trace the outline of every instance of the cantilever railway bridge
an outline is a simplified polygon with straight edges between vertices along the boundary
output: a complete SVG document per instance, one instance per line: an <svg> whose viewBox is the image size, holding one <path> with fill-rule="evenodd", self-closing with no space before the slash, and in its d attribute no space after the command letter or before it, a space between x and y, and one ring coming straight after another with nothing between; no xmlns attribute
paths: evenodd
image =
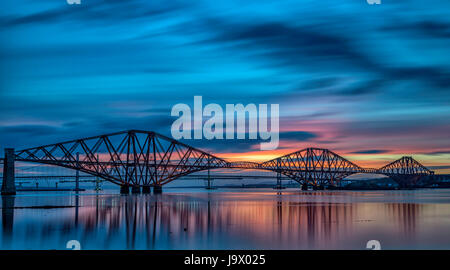
<svg viewBox="0 0 450 270"><path fill-rule="evenodd" d="M388 175L402 186L407 186L415 183L422 177L435 174L411 157L404 157L378 169L371 169L363 168L331 151L326 149L316 148L308 148L261 163L249 162L230 162L211 154L154 132L133 130L119 132L47 145L15 151L11 149L5 149L3 191L8 183L7 178L14 178L14 161L31 162L59 166L76 170L96 176L121 186L121 191L126 191L129 187L146 192L152 187L156 190L160 190L162 186L183 176L196 172L213 169L228 168L262 170L267 170L282 174L302 184L307 184L320 187L337 186L340 180L352 174L361 173L372 173Z"/></svg>

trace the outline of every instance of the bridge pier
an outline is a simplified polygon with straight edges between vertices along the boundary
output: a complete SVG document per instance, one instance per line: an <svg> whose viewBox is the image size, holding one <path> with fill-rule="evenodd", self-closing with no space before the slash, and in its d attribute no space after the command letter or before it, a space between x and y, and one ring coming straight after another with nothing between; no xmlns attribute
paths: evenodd
<svg viewBox="0 0 450 270"><path fill-rule="evenodd" d="M313 185L313 190L324 190L325 189L324 186L320 185Z"/></svg>
<svg viewBox="0 0 450 270"><path fill-rule="evenodd" d="M132 194L140 194L141 192L140 186L132 186L131 189Z"/></svg>
<svg viewBox="0 0 450 270"><path fill-rule="evenodd" d="M153 193L156 194L161 194L162 192L162 186L160 185L157 185L153 186Z"/></svg>
<svg viewBox="0 0 450 270"><path fill-rule="evenodd" d="M121 186L120 187L120 194L129 194L130 192L130 187L127 185L123 185Z"/></svg>
<svg viewBox="0 0 450 270"><path fill-rule="evenodd" d="M419 180L424 176L419 175L409 174L399 174L397 175L389 175L390 178L398 184L400 189L407 189L416 188Z"/></svg>
<svg viewBox="0 0 450 270"><path fill-rule="evenodd" d="M282 189L286 188L282 186L281 179L282 175L281 177L281 173L278 169L279 164L278 166L279 161L278 163L277 161L277 182L276 186L272 189Z"/></svg>
<svg viewBox="0 0 450 270"><path fill-rule="evenodd" d="M308 185L305 183L301 185L301 190L306 191L304 190L308 190Z"/></svg>
<svg viewBox="0 0 450 270"><path fill-rule="evenodd" d="M147 194L151 193L151 189L150 186L143 186L142 188L142 192L143 194Z"/></svg>
<svg viewBox="0 0 450 270"><path fill-rule="evenodd" d="M15 168L14 164L15 160L14 148L5 148L5 152L3 179L2 187L1 191L1 195L15 195L16 193L15 182Z"/></svg>

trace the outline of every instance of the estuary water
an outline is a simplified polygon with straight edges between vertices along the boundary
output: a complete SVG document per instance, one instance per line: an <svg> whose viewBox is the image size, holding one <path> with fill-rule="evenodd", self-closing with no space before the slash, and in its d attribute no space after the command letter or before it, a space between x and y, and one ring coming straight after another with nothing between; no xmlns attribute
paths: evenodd
<svg viewBox="0 0 450 270"><path fill-rule="evenodd" d="M272 189L226 189L206 190L199 188L166 188L161 195L121 195L115 190L96 191L76 192L23 192L15 196L2 198L2 212L0 242L0 249L65 249L68 241L77 240L83 249L277 249L366 249L366 244L370 239L379 241L382 249L450 249L450 189L431 189L396 191L301 191L297 189L285 189L280 192Z"/></svg>

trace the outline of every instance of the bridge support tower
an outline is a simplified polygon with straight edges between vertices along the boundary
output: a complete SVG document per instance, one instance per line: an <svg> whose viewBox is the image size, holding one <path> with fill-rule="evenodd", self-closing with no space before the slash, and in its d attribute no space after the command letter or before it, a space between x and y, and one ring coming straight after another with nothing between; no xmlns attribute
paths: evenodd
<svg viewBox="0 0 450 270"><path fill-rule="evenodd" d="M3 171L3 180L1 192L1 195L15 195L16 193L15 182L15 168L14 164L15 160L14 148L5 148L5 155Z"/></svg>
<svg viewBox="0 0 450 270"><path fill-rule="evenodd" d="M127 185L123 185L121 186L120 187L120 194L129 194L130 192L130 187Z"/></svg>
<svg viewBox="0 0 450 270"><path fill-rule="evenodd" d="M142 192L143 194L147 194L151 193L151 187L149 186L143 186L142 188Z"/></svg>
<svg viewBox="0 0 450 270"><path fill-rule="evenodd" d="M74 172L76 173L75 178L75 191L80 191L79 184L79 171L78 169ZM77 167L79 167L79 152L77 152L76 155Z"/></svg>
<svg viewBox="0 0 450 270"><path fill-rule="evenodd" d="M139 194L141 193L141 189L140 186L132 186L131 189L132 194Z"/></svg>
<svg viewBox="0 0 450 270"><path fill-rule="evenodd" d="M207 179L207 185L206 189L215 189L212 185L212 181L213 179L211 178L210 169L211 163L211 159L212 158L208 157L208 160L207 167L208 165L207 176L208 174Z"/></svg>
<svg viewBox="0 0 450 270"><path fill-rule="evenodd" d="M281 177L281 172L277 172L277 183L275 187L273 188L276 189L283 189L286 187L283 187L281 183L281 179L282 175Z"/></svg>
<svg viewBox="0 0 450 270"><path fill-rule="evenodd" d="M282 177L280 169L279 170L280 165L280 161L278 159L277 162L277 171L276 169L277 175L277 183L275 187L273 188L276 189L283 189L286 187L282 187L281 181L281 177Z"/></svg>
<svg viewBox="0 0 450 270"><path fill-rule="evenodd" d="M302 183L304 184L301 184L301 190L305 191L308 190L308 185L306 183Z"/></svg>
<svg viewBox="0 0 450 270"><path fill-rule="evenodd" d="M162 186L160 185L154 185L153 188L153 193L156 194L161 194L162 192Z"/></svg>

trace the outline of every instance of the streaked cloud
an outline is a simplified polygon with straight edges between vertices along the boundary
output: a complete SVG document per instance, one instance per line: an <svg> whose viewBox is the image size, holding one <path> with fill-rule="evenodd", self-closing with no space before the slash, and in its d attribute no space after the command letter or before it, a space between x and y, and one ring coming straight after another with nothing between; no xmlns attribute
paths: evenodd
<svg viewBox="0 0 450 270"><path fill-rule="evenodd" d="M405 154L417 156L442 171L449 162L450 106L450 22L448 18L449 3L442 1L424 1L415 0L391 2L375 7L354 1L234 1L150 1L138 0L122 1L98 0L86 1L80 6L67 5L64 1L6 1L0 13L0 132L0 144L17 147L30 146L127 129L144 129L170 135L170 108L180 102L191 104L195 95L203 95L205 103L251 103L280 104L280 149L269 152L257 152L260 141L185 141L190 144L232 157L246 156L258 160L308 147L329 148L352 159L358 159L369 166L376 166Z"/></svg>

